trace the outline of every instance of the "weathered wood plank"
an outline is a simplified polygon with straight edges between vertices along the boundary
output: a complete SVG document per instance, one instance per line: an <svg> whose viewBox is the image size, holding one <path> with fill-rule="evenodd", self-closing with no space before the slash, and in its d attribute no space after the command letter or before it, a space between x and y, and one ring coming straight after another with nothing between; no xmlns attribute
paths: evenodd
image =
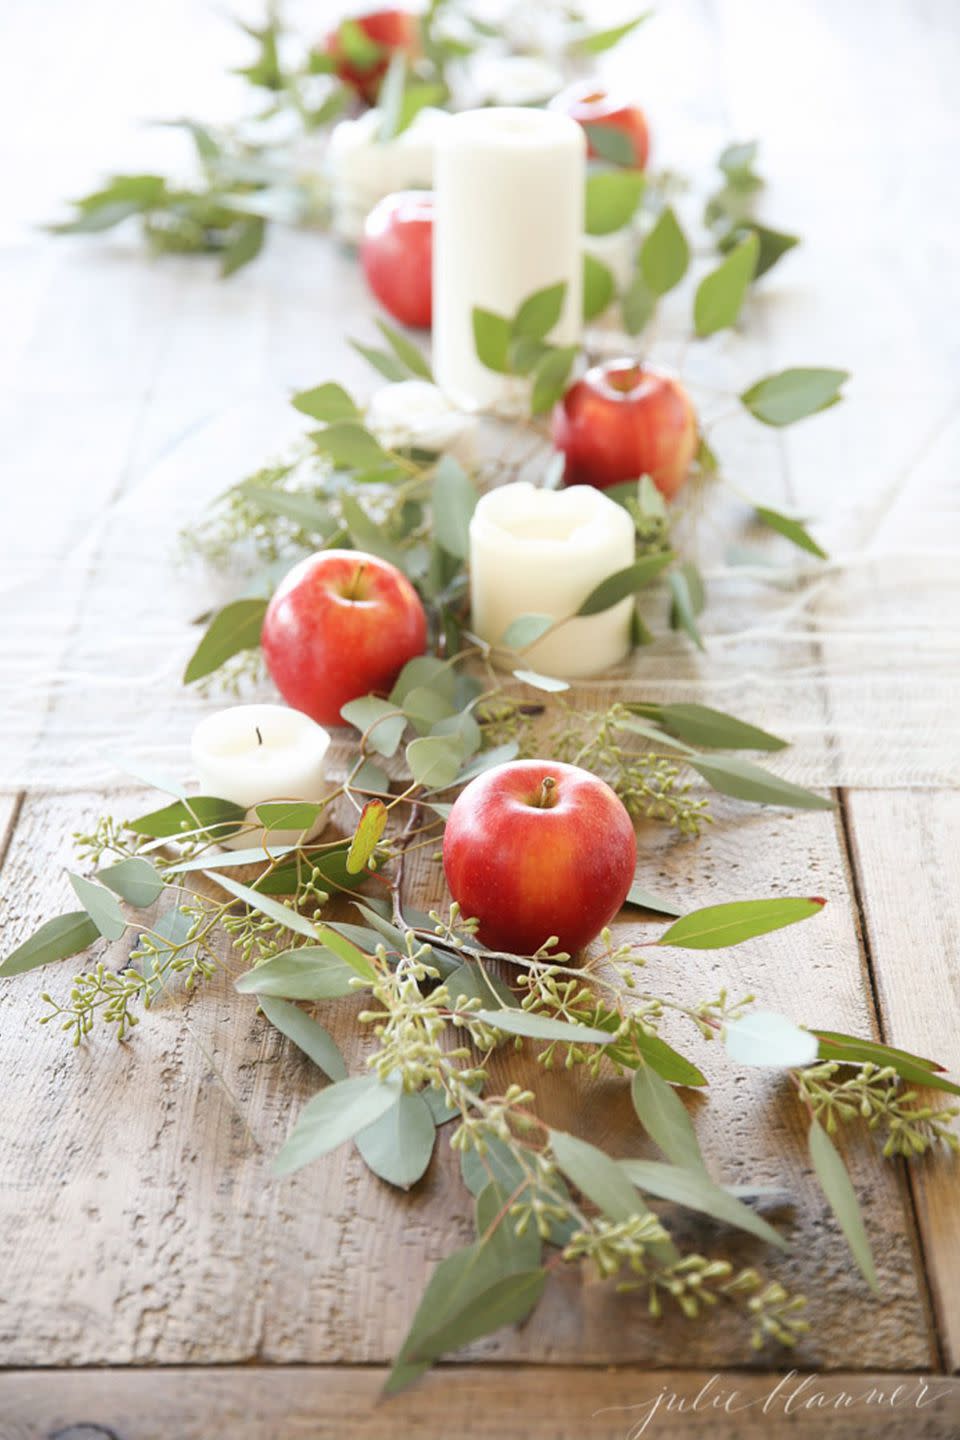
<svg viewBox="0 0 960 1440"><path fill-rule="evenodd" d="M10 981L0 994L5 1099L0 1134L7 1158L0 1195L0 1364L227 1363L258 1358L278 1363L383 1362L396 1352L432 1264L469 1237L469 1205L443 1131L429 1175L405 1198L371 1177L349 1147L282 1184L271 1180L268 1166L304 1101L318 1086L317 1075L232 992L226 976L189 1000L175 994L146 1018L132 1044L120 1050L101 1037L86 1053L63 1055L55 1031L36 1031L38 977ZM713 1077L709 1096L691 1101L706 1152L720 1177L784 1187L794 1207L778 1217L794 1244L782 1262L751 1242L684 1221L680 1230L689 1244L768 1269L810 1296L813 1331L799 1351L799 1363L815 1368L927 1366L932 1356L897 1173L868 1150L852 1149L850 1161L882 1272L883 1300L871 1303L808 1173L801 1115L791 1095L762 1071L740 1076L719 1052L671 1027L669 1032ZM868 1033L873 1023L837 816L751 812L730 804L699 844L675 841L661 827L647 826L641 838L647 882L686 906L770 893L822 893L832 902L817 920L727 953L664 951L647 965L649 988L685 998L749 991L802 1020ZM566 1267L525 1330L489 1339L470 1352L479 1357L555 1363L632 1361L712 1367L777 1362L777 1356L753 1357L740 1322L652 1325L637 1298L617 1295ZM61 866L70 858L69 833L103 806L97 797L36 796L26 800L2 877L9 944L68 902ZM624 1154L645 1150L623 1080L543 1073L511 1051L497 1058L495 1078L533 1079L548 1117ZM357 1067L354 1015L360 1001L325 1006L323 1017ZM412 895L423 904L443 894L439 868L424 850L411 868ZM62 995L70 968L61 966L41 982ZM656 927L625 919L621 933L648 937Z"/></svg>
<svg viewBox="0 0 960 1440"><path fill-rule="evenodd" d="M538 1440L638 1440L641 1434L678 1440L729 1440L785 1434L796 1440L897 1440L954 1440L960 1421L960 1383L941 1376L904 1372L717 1376L709 1371L450 1366L434 1372L412 1391L378 1406L377 1397L386 1372L377 1368L164 1369L151 1371L11 1372L0 1376L0 1440L209 1440L212 1435L229 1435L230 1440L402 1440L509 1440L520 1435Z"/></svg>
<svg viewBox="0 0 960 1440"><path fill-rule="evenodd" d="M960 1005L960 973L956 964L960 938L960 908L956 880L960 864L960 792L861 792L846 796L865 927L879 1001L884 1039L941 1060L956 1075L960 1074L960 1031L956 1019ZM960 1206L957 1201L957 1160L940 1151L911 1167L910 1175L919 1219L928 1273L948 1367L960 1370Z"/></svg>

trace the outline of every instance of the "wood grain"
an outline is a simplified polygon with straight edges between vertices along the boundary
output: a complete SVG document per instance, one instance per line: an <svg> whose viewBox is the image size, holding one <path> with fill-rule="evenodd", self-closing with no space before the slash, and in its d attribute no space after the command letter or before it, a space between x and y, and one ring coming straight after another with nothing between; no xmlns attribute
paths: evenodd
<svg viewBox="0 0 960 1440"><path fill-rule="evenodd" d="M36 1028L38 978L9 981L0 995L6 1099L0 1129L7 1159L0 1196L0 1364L115 1364L384 1362L396 1352L432 1264L469 1237L469 1208L444 1131L429 1175L405 1198L370 1176L349 1146L282 1184L269 1176L269 1161L318 1083L317 1074L258 1019L253 1004L233 994L226 976L190 999L176 994L146 1018L132 1043L119 1051L104 1037L79 1054L63 1053L57 1033ZM783 1187L791 1206L775 1217L793 1242L789 1255L776 1260L754 1242L676 1217L686 1243L768 1269L810 1297L813 1330L797 1354L810 1368L925 1367L933 1361L911 1241L911 1216L894 1169L856 1145L848 1155L882 1273L883 1299L873 1303L853 1272L844 1244L811 1179L799 1109L778 1081L762 1071L739 1075L717 1050L671 1026L666 1033L700 1062L713 1079L709 1095L691 1101L706 1153L722 1179ZM646 969L650 989L677 997L756 991L766 1004L809 1022L870 1034L873 1020L837 815L751 811L730 802L699 844L676 841L663 827L646 826L641 836L644 880L688 908L718 900L782 893L824 893L832 902L818 919L728 952L659 951ZM639 1302L564 1266L528 1327L477 1344L472 1356L563 1364L637 1361L656 1366L776 1365L775 1355L752 1357L743 1326L730 1317L690 1328L674 1318L655 1327ZM2 876L9 942L64 906L69 834L102 807L102 797L33 796L26 799ZM646 1151L622 1079L549 1074L510 1051L498 1058L493 1077L535 1082L547 1117L623 1154ZM340 1002L320 1012L356 1069L355 1002ZM410 875L412 898L425 905L443 894L439 866L422 850ZM624 918L621 934L648 939L660 926ZM56 995L67 985L68 965L42 978ZM115 812L129 814L133 799L119 797ZM108 952L113 963L123 961L123 943Z"/></svg>
<svg viewBox="0 0 960 1440"><path fill-rule="evenodd" d="M871 955L885 1040L941 1060L955 1077L960 1076L960 1033L956 1020L960 999L960 975L956 963L960 944L960 907L956 879L960 866L960 793L862 792L846 796L866 933ZM949 1369L960 1370L960 1207L957 1202L957 1162L951 1154L939 1151L910 1166L927 1267ZM931 1102L943 1102L931 1092Z"/></svg>
<svg viewBox="0 0 960 1440"><path fill-rule="evenodd" d="M377 1399L386 1372L377 1368L166 1369L153 1371L11 1372L0 1376L0 1440L207 1440L219 1434L234 1440L387 1440L518 1440L522 1436L548 1436L550 1440L638 1440L641 1435L679 1440L736 1440L771 1436L810 1440L954 1440L960 1426L960 1381L912 1372L752 1375L673 1370L652 1373L639 1369L558 1370L554 1367L442 1366L414 1390L378 1406Z"/></svg>

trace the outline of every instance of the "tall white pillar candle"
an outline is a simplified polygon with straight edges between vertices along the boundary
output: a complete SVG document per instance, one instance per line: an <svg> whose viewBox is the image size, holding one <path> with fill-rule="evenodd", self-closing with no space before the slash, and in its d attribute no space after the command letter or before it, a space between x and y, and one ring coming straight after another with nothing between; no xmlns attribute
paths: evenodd
<svg viewBox="0 0 960 1440"><path fill-rule="evenodd" d="M630 650L633 601L630 597L598 615L570 619L594 588L612 574L631 565L635 557L635 526L627 511L593 487L577 486L558 491L541 490L524 481L493 489L480 499L470 524L470 573L472 629L482 639L495 647L512 621L525 614L547 615L567 622L537 641L515 664L552 676L574 678L594 674L620 662Z"/></svg>
<svg viewBox="0 0 960 1440"><path fill-rule="evenodd" d="M561 282L567 287L560 321L547 338L557 344L575 344L582 327L582 251L586 145L582 127L565 115L536 109L503 107L464 112L453 117L438 139L434 169L435 205L433 263L433 362L437 383L464 408L490 408L513 403L524 386L485 367L476 356L472 317L475 306L511 317L530 294Z"/></svg>
<svg viewBox="0 0 960 1440"><path fill-rule="evenodd" d="M258 821L253 808L266 801L284 800L317 802L330 790L326 782L326 758L331 735L305 714L281 705L260 704L237 706L207 716L194 730L191 749L201 794L216 796L247 808L247 821ZM253 847L267 840L271 847L295 843L304 832L270 829L267 836L262 828L224 841L229 848ZM320 830L324 822L321 816L313 830Z"/></svg>

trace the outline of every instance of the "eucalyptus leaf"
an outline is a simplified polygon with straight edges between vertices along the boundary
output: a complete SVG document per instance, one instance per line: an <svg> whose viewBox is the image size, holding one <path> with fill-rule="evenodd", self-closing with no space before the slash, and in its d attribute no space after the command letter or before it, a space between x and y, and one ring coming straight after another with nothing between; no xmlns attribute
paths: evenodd
<svg viewBox="0 0 960 1440"><path fill-rule="evenodd" d="M112 941L119 939L125 932L127 922L116 898L109 890L73 872L67 872L70 882L80 902L101 935L105 938Z"/></svg>
<svg viewBox="0 0 960 1440"><path fill-rule="evenodd" d="M611 1220L618 1222L648 1213L641 1196L620 1165L595 1146L566 1132L550 1129L549 1134L551 1147L556 1163L568 1179Z"/></svg>
<svg viewBox="0 0 960 1440"><path fill-rule="evenodd" d="M755 512L759 520L789 540L799 548L821 559L829 558L826 551L817 543L800 521L771 508L762 506L755 506Z"/></svg>
<svg viewBox="0 0 960 1440"><path fill-rule="evenodd" d="M672 1047L658 1035L637 1034L632 1041L649 1067L669 1083L698 1088L708 1085L707 1079L699 1068ZM611 1058L616 1058L616 1051L611 1051Z"/></svg>
<svg viewBox="0 0 960 1440"><path fill-rule="evenodd" d="M694 322L697 335L702 338L735 325L756 267L760 243L755 233L751 232L730 253L720 265L703 278L697 289L694 302Z"/></svg>
<svg viewBox="0 0 960 1440"><path fill-rule="evenodd" d="M436 657L428 654L412 658L402 669L388 699L395 704L402 705L411 691L420 686L434 689L451 701L455 701L457 693L457 677L452 666Z"/></svg>
<svg viewBox="0 0 960 1440"><path fill-rule="evenodd" d="M387 538L381 526L371 517L355 495L343 494L340 501L341 511L352 541L359 550L368 552L403 570L407 557L402 548Z"/></svg>
<svg viewBox="0 0 960 1440"><path fill-rule="evenodd" d="M659 725L671 734L692 744L725 749L743 749L777 751L786 748L787 742L781 738L723 712L695 703L675 703L641 708Z"/></svg>
<svg viewBox="0 0 960 1440"><path fill-rule="evenodd" d="M600 159L614 165L629 168L638 168L639 156L632 136L615 126L596 123L582 125L591 150Z"/></svg>
<svg viewBox="0 0 960 1440"><path fill-rule="evenodd" d="M482 745L482 731L473 714L467 710L463 711L443 717L434 723L431 733L438 735L449 735L455 737L459 743L464 756L474 755Z"/></svg>
<svg viewBox="0 0 960 1440"><path fill-rule="evenodd" d="M551 410L563 397L572 368L580 352L577 346L553 348L539 361L534 371L530 406L532 415L539 415Z"/></svg>
<svg viewBox="0 0 960 1440"><path fill-rule="evenodd" d="M205 870L207 877L252 908L263 914L282 927L315 940L320 940L320 931L304 915L235 880L231 876Z"/></svg>
<svg viewBox="0 0 960 1440"><path fill-rule="evenodd" d="M542 1241L534 1224L529 1224L521 1235L517 1235L514 1221L509 1214L510 1201L518 1186L508 1188L498 1181L493 1180L488 1182L476 1197L475 1208L475 1224L479 1240L486 1237L488 1243L492 1242L507 1252L506 1262L517 1271L533 1270L541 1263Z"/></svg>
<svg viewBox="0 0 960 1440"><path fill-rule="evenodd" d="M46 922L0 962L0 977L22 974L44 965L70 957L90 947L100 936L100 932L86 910L61 915Z"/></svg>
<svg viewBox="0 0 960 1440"><path fill-rule="evenodd" d="M821 913L825 903L821 898L784 897L724 903L699 909L679 919L657 940L659 946L675 946L688 949L712 949L733 946L760 935L769 933Z"/></svg>
<svg viewBox="0 0 960 1440"><path fill-rule="evenodd" d="M458 785L463 785L485 771L515 759L519 753L519 746L516 741L511 741L484 751L469 761L458 773L454 782Z"/></svg>
<svg viewBox="0 0 960 1440"><path fill-rule="evenodd" d="M643 887L635 879L624 903L670 916L677 916L681 913L674 901L669 901L656 895Z"/></svg>
<svg viewBox="0 0 960 1440"><path fill-rule="evenodd" d="M832 1060L859 1065L866 1063L895 1069L898 1075L912 1085L935 1089L960 1096L960 1086L943 1076L943 1066L882 1043L818 1029L813 1031L818 1040L818 1057L823 1060Z"/></svg>
<svg viewBox="0 0 960 1440"><path fill-rule="evenodd" d="M759 380L740 395L740 400L755 418L768 425L778 427L788 425L828 408L839 401L841 387L849 378L849 372L835 369L797 367L785 370Z"/></svg>
<svg viewBox="0 0 960 1440"><path fill-rule="evenodd" d="M563 1041L570 1044L608 1044L611 1036L602 1030L568 1022L521 1010L496 1010L485 1008L471 1013L471 1017L505 1033L546 1041Z"/></svg>
<svg viewBox="0 0 960 1440"><path fill-rule="evenodd" d="M519 1324L537 1304L542 1295L547 1273L540 1267L502 1276L494 1281L454 1314L447 1317L443 1325L413 1345L409 1357L415 1363L438 1358L442 1354L458 1349L509 1324Z"/></svg>
<svg viewBox="0 0 960 1440"><path fill-rule="evenodd" d="M216 870L238 868L255 864L267 865L273 861L294 853L298 847L290 845L267 846L262 844L254 847L225 851L220 854L211 854L207 851L169 866L166 873L171 874L189 873L198 870Z"/></svg>
<svg viewBox="0 0 960 1440"><path fill-rule="evenodd" d="M577 611L578 616L587 616L597 614L610 608L632 595L655 579L675 558L671 551L642 557L629 566L609 576L591 591Z"/></svg>
<svg viewBox="0 0 960 1440"><path fill-rule="evenodd" d="M799 236L776 230L750 219L741 224L735 224L719 242L718 247L722 253L727 253L739 243L752 231L757 237L759 244L758 258L754 275L754 281L758 280L776 265L779 260L800 242Z"/></svg>
<svg viewBox="0 0 960 1440"><path fill-rule="evenodd" d="M358 875L366 869L375 853L386 828L388 816L384 803L378 799L371 799L364 805L347 855L346 868L349 875Z"/></svg>
<svg viewBox="0 0 960 1440"><path fill-rule="evenodd" d="M686 273L689 263L689 245L671 207L667 206L661 212L656 222L644 241L640 253L640 268L647 290L654 296L660 297L675 287Z"/></svg>
<svg viewBox="0 0 960 1440"><path fill-rule="evenodd" d="M668 575L668 582L671 593L670 624L672 629L683 629L698 648L703 651L705 647L697 622L697 616L704 610L705 598L702 580L696 567L689 562L683 562Z"/></svg>
<svg viewBox="0 0 960 1440"><path fill-rule="evenodd" d="M445 978L445 982L454 1005L462 999L478 999L485 1007L518 1007L518 999L505 983L478 959L466 961Z"/></svg>
<svg viewBox="0 0 960 1440"><path fill-rule="evenodd" d="M377 318L376 324L393 352L411 375L432 382L433 378L430 366L419 346L395 328L390 325L381 318Z"/></svg>
<svg viewBox="0 0 960 1440"><path fill-rule="evenodd" d="M377 978L377 973L370 956L366 954L355 944L341 935L336 928L326 925L320 925L317 930L318 939L355 970L355 973L370 982Z"/></svg>
<svg viewBox="0 0 960 1440"><path fill-rule="evenodd" d="M263 803L255 807L255 814L267 830L309 831L316 823L324 807L318 803L303 801L277 801ZM264 853L261 847L261 858Z"/></svg>
<svg viewBox="0 0 960 1440"><path fill-rule="evenodd" d="M647 285L642 273L639 269L621 297L621 313L625 330L631 336L640 334L645 328L652 317L656 307L656 298Z"/></svg>
<svg viewBox="0 0 960 1440"><path fill-rule="evenodd" d="M402 362L392 353L375 347L367 346L355 340L348 341L352 348L380 374L392 384L409 378L409 372L406 365Z"/></svg>
<svg viewBox="0 0 960 1440"><path fill-rule="evenodd" d="M431 789L444 789L453 783L460 769L463 758L463 750L455 736L428 736L419 738L409 743L406 749L407 763L416 782Z"/></svg>
<svg viewBox="0 0 960 1440"><path fill-rule="evenodd" d="M260 965L238 977L234 985L239 993L278 997L283 999L315 1001L340 998L355 993L356 970L324 946L303 946L274 955Z"/></svg>
<svg viewBox="0 0 960 1440"><path fill-rule="evenodd" d="M392 757L397 751L407 723L406 717L393 702L370 695L349 702L341 708L341 717L366 736L367 745L386 758Z"/></svg>
<svg viewBox="0 0 960 1440"><path fill-rule="evenodd" d="M531 613L515 617L506 628L497 643L497 647L520 652L528 648L545 635L557 622L551 615Z"/></svg>
<svg viewBox="0 0 960 1440"><path fill-rule="evenodd" d="M267 601L261 598L248 598L235 601L220 610L213 618L187 664L182 681L189 684L215 671L231 657L245 650L258 648Z"/></svg>
<svg viewBox="0 0 960 1440"><path fill-rule="evenodd" d="M549 693L559 693L570 689L569 682L558 677L546 676L534 671L525 669L517 669L513 671L514 677L523 683Z"/></svg>
<svg viewBox="0 0 960 1440"><path fill-rule="evenodd" d="M235 834L246 817L245 808L220 798L207 796L193 796L126 822L126 827L136 833L158 839L175 838L179 836L205 834L211 838L224 839Z"/></svg>
<svg viewBox="0 0 960 1440"><path fill-rule="evenodd" d="M631 1182L642 1192L695 1211L754 1235L780 1249L786 1249L786 1240L777 1230L728 1191L714 1182L704 1171L653 1161L626 1159L618 1163Z"/></svg>
<svg viewBox="0 0 960 1440"><path fill-rule="evenodd" d="M263 217L251 215L241 221L237 226L222 253L221 266L221 277L227 278L252 261L260 252L263 246L266 232L266 222Z"/></svg>
<svg viewBox="0 0 960 1440"><path fill-rule="evenodd" d="M859 1203L851 1180L840 1156L823 1127L814 1119L811 1123L809 1134L809 1146L811 1158L822 1189L846 1239L851 1252L865 1280L872 1291L879 1294L879 1282Z"/></svg>
<svg viewBox="0 0 960 1440"><path fill-rule="evenodd" d="M712 787L721 793L756 803L780 805L799 809L826 810L834 808L832 800L784 780L743 757L711 755L692 760L691 764Z"/></svg>
<svg viewBox="0 0 960 1440"><path fill-rule="evenodd" d="M270 1023L312 1060L333 1082L347 1078L347 1069L337 1045L327 1030L296 1005L289 1003L285 1000L263 995L260 999L260 1008Z"/></svg>
<svg viewBox="0 0 960 1440"><path fill-rule="evenodd" d="M630 222L641 200L645 185L645 178L642 172L636 169L597 170L587 177L586 188L585 231L591 235L604 235L620 230Z"/></svg>
<svg viewBox="0 0 960 1440"><path fill-rule="evenodd" d="M637 1116L652 1140L671 1162L686 1169L704 1171L706 1167L694 1129L686 1109L670 1084L651 1067L644 1065L634 1071L631 1084L631 1096Z"/></svg>
<svg viewBox="0 0 960 1440"><path fill-rule="evenodd" d="M604 30L593 32L582 37L574 43L573 49L583 54L596 55L611 49L652 15L652 10L646 10L630 20Z"/></svg>
<svg viewBox="0 0 960 1440"><path fill-rule="evenodd" d="M458 559L466 559L469 553L469 537L470 523L478 498L474 485L460 464L450 455L441 458L434 474L432 492L433 534L446 552Z"/></svg>
<svg viewBox="0 0 960 1440"><path fill-rule="evenodd" d="M395 1103L403 1089L396 1081L384 1082L372 1074L336 1082L314 1096L303 1109L294 1129L274 1161L273 1170L276 1176L286 1176L337 1147L371 1125Z"/></svg>
<svg viewBox="0 0 960 1440"><path fill-rule="evenodd" d="M402 1189L408 1189L420 1179L428 1167L433 1151L436 1131L433 1116L425 1100L419 1094L402 1091L391 1107L372 1124L357 1135L355 1142L367 1166L385 1182Z"/></svg>
<svg viewBox="0 0 960 1440"><path fill-rule="evenodd" d="M317 387L294 394L290 403L300 412L321 423L331 423L356 420L360 419L360 411L347 391L341 386L333 382L328 382Z"/></svg>
<svg viewBox="0 0 960 1440"><path fill-rule="evenodd" d="M485 367L501 374L510 373L509 353L512 335L510 322L504 317L481 308L473 308L472 315L474 340L477 357Z"/></svg>
<svg viewBox="0 0 960 1440"><path fill-rule="evenodd" d="M145 908L153 904L164 890L164 880L154 866L143 857L130 857L98 872L98 879L111 890L136 908Z"/></svg>
<svg viewBox="0 0 960 1440"><path fill-rule="evenodd" d="M566 282L560 282L534 292L521 303L511 323L512 338L520 337L540 341L546 338L559 321L562 311L567 289Z"/></svg>
<svg viewBox="0 0 960 1440"><path fill-rule="evenodd" d="M786 1017L775 1012L755 1011L727 1025L724 1042L728 1054L737 1062L753 1066L781 1069L789 1069L810 1065L817 1059L818 1040L811 1032L801 1029Z"/></svg>
<svg viewBox="0 0 960 1440"><path fill-rule="evenodd" d="M589 323L607 310L615 297L616 287L613 274L609 267L589 252L583 252L583 321Z"/></svg>
<svg viewBox="0 0 960 1440"><path fill-rule="evenodd" d="M389 776L386 771L369 760L365 760L353 773L350 783L352 790L359 792L373 792L383 796L389 795L391 782Z"/></svg>
<svg viewBox="0 0 960 1440"><path fill-rule="evenodd" d="M337 421L320 430L311 432L311 439L319 452L329 457L337 469L353 469L368 468L389 462L390 457L370 431L354 421Z"/></svg>

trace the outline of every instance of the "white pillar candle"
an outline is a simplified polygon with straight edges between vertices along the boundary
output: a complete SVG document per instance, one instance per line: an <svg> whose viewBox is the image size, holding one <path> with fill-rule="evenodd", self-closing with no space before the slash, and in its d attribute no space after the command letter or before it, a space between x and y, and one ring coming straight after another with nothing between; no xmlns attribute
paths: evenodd
<svg viewBox="0 0 960 1440"><path fill-rule="evenodd" d="M488 370L476 356L472 317L475 306L511 317L530 294L561 282L567 286L561 318L548 339L557 344L576 344L582 329L582 248L586 147L583 129L566 115L534 109L491 108L454 115L439 137L435 159L435 207L433 265L433 357L436 382L463 408L491 408L515 403L528 385Z"/></svg>
<svg viewBox="0 0 960 1440"><path fill-rule="evenodd" d="M378 138L383 121L382 111L372 109L357 119L341 121L332 132L327 153L327 170L330 181L334 231L343 239L355 244L361 240L365 219L376 203L388 194L409 189L432 189L435 151L438 139L451 120L447 112L427 107L420 111L408 127L392 140L382 141Z"/></svg>
<svg viewBox="0 0 960 1440"><path fill-rule="evenodd" d="M326 758L331 735L305 714L281 705L258 704L237 706L210 715L200 722L193 733L191 749L201 794L215 796L247 808L247 820L256 822L254 806L270 800L320 801L330 789L326 782ZM262 829L223 841L229 848L244 848L262 843L267 837ZM270 846L295 843L301 836L302 831L269 830ZM325 818L319 818L314 831L321 829Z"/></svg>
<svg viewBox="0 0 960 1440"><path fill-rule="evenodd" d="M480 499L470 524L470 573L472 629L480 638L495 647L512 621L524 614L542 614L561 621L575 615L584 600L608 576L631 565L635 557L635 527L629 512L589 485L550 492L519 481L493 490ZM513 664L555 677L574 678L594 674L620 662L630 650L634 601L631 597L596 615L571 619L539 640Z"/></svg>

